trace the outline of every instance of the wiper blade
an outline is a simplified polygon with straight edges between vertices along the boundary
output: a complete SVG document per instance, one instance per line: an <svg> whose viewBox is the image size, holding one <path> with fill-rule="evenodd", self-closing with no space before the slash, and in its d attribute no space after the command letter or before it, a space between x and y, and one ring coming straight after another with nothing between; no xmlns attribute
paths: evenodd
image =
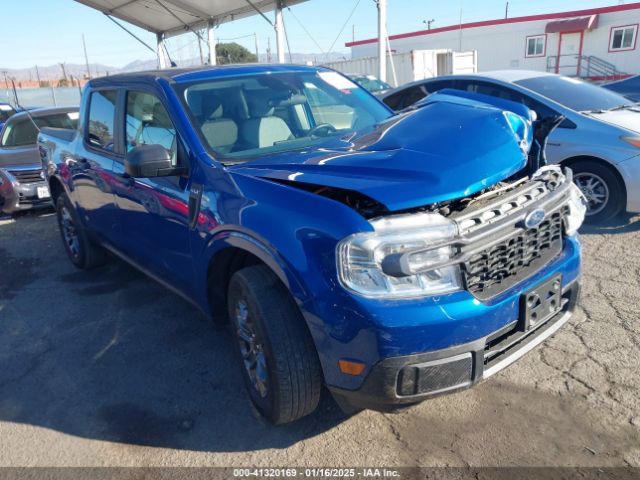
<svg viewBox="0 0 640 480"><path fill-rule="evenodd" d="M637 107L638 105L638 103L635 103L631 104L624 104L610 109L607 111L616 111L625 109L630 108Z"/></svg>

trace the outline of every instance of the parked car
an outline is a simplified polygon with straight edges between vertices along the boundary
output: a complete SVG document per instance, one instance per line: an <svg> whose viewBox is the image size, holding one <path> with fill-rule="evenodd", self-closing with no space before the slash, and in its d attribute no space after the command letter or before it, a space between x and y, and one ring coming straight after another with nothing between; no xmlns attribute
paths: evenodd
<svg viewBox="0 0 640 480"><path fill-rule="evenodd" d="M0 131L4 125L9 118L14 114L16 113L16 111L13 106L7 103L0 103Z"/></svg>
<svg viewBox="0 0 640 480"><path fill-rule="evenodd" d="M567 118L550 136L547 151L549 161L572 167L575 181L589 201L587 222L598 223L611 219L623 210L634 212L640 211L640 109L618 94L577 79L535 71L512 70L487 72L480 74L439 77L412 83L388 93L382 100L394 110L401 110L419 101L430 93L449 88L484 94L521 103L535 111L542 118L560 114Z"/></svg>
<svg viewBox="0 0 640 480"><path fill-rule="evenodd" d="M579 191L571 181L570 173L557 166L536 168L541 157L532 136L529 108L510 102L511 110L448 95L435 96L421 108L397 116L348 78L322 67L256 65L165 70L92 79L84 90L79 131L43 128L39 136L40 151L67 254L77 268L90 268L105 262L108 249L191 301L206 314L230 324L245 383L256 408L275 424L293 421L315 410L324 383L343 407L389 409L467 388L501 370L552 335L570 317L578 294L580 271L579 227L586 211Z"/></svg>
<svg viewBox="0 0 640 480"><path fill-rule="evenodd" d="M7 214L12 214L20 211L36 208L50 207L51 203L48 186L44 178L37 143L38 130L43 127L76 128L79 108L44 108L16 113L8 119L0 134L0 212Z"/></svg>
<svg viewBox="0 0 640 480"><path fill-rule="evenodd" d="M383 81L372 75L350 74L349 77L359 85L372 93L377 96L383 95L389 91L392 87L387 83Z"/></svg>
<svg viewBox="0 0 640 480"><path fill-rule="evenodd" d="M637 75L621 80L601 85L605 88L620 94L632 101L637 103L640 102L640 75Z"/></svg>

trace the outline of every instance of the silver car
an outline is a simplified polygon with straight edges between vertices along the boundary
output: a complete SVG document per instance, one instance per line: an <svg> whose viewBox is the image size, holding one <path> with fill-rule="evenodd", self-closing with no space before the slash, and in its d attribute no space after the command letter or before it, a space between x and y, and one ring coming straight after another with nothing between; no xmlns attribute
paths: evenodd
<svg viewBox="0 0 640 480"><path fill-rule="evenodd" d="M610 219L625 209L631 212L640 212L640 105L634 104L619 94L577 79L537 71L507 70L468 75L453 75L418 81L395 89L381 99L394 110L406 108L433 92L449 88L484 94L522 103L535 111L540 118L561 114L567 118L549 137L546 153L549 161L570 166L574 172L574 179L589 201L587 219L591 223L599 223Z"/></svg>
<svg viewBox="0 0 640 480"><path fill-rule="evenodd" d="M78 108L45 108L17 113L10 117L0 132L0 213L9 214L25 210L42 207L51 206L49 190L42 174L42 166L37 146L37 137L39 129L43 127L76 128L78 117Z"/></svg>

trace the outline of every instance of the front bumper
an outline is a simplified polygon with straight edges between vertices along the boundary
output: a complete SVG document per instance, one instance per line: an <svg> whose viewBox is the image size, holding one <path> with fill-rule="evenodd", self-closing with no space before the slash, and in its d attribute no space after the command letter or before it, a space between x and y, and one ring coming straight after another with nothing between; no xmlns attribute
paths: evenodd
<svg viewBox="0 0 640 480"><path fill-rule="evenodd" d="M11 214L22 211L39 208L44 208L51 207L51 201L50 197L38 198L38 187L47 187L46 181L41 182L24 184L5 182L3 185L0 185L0 212L7 214Z"/></svg>
<svg viewBox="0 0 640 480"><path fill-rule="evenodd" d="M328 386L331 392L339 405L346 410L365 408L382 411L390 411L444 394L453 393L470 387L498 372L517 360L551 336L569 320L575 308L579 293L579 284L577 280L563 288L562 294L563 304L561 310L552 317L528 331L524 331L521 323L517 320L490 334L472 342L431 352L385 358L372 367L358 390L350 390Z"/></svg>

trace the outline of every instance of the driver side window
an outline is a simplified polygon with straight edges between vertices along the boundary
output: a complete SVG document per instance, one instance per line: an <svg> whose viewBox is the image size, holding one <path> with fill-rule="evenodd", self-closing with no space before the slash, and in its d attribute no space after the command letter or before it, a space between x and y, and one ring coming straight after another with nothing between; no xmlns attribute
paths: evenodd
<svg viewBox="0 0 640 480"><path fill-rule="evenodd" d="M140 145L161 145L169 151L173 160L173 165L177 167L177 140L176 131L165 108L155 95L144 92L128 91L127 95L126 110L126 152Z"/></svg>

